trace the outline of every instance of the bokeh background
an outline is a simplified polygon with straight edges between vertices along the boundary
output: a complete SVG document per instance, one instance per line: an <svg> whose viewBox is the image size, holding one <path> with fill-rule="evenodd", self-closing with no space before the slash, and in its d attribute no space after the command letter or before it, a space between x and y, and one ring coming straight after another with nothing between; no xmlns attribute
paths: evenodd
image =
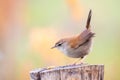
<svg viewBox="0 0 120 80"><path fill-rule="evenodd" d="M57 41L61 38L71 36L78 34L85 29L85 25L88 13L91 8L93 12L91 24L93 30L96 34L96 37L94 39L94 43L93 50L89 56L84 61L90 64L104 64L105 66L105 80L120 80L120 46L120 8L119 10L120 5L120 1L118 0L0 0L0 80L29 80L29 74L30 70L37 68L40 68L50 66L57 66L69 64L75 62L73 61L77 59L72 59L67 57L56 49L50 49L54 44Z"/></svg>

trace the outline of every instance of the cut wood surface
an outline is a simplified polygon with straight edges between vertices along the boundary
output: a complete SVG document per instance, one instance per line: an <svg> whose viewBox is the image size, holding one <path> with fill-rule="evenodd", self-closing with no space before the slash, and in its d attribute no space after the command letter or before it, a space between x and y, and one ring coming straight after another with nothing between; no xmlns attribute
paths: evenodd
<svg viewBox="0 0 120 80"><path fill-rule="evenodd" d="M50 68L43 68L37 69L30 71L30 79L33 80L104 80L104 65L94 65L82 64L78 64L76 65L69 65L56 67Z"/></svg>

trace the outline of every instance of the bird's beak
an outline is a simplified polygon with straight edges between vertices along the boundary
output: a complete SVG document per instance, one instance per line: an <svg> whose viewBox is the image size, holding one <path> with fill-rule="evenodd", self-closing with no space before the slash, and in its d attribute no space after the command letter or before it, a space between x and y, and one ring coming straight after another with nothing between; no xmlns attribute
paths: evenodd
<svg viewBox="0 0 120 80"><path fill-rule="evenodd" d="M51 47L51 49L56 48L56 46L52 46L54 47Z"/></svg>

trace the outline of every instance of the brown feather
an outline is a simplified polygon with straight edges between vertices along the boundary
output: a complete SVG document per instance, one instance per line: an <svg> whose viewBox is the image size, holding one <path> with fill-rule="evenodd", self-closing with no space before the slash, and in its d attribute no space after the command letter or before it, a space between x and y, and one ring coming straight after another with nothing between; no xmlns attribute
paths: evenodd
<svg viewBox="0 0 120 80"><path fill-rule="evenodd" d="M71 47L72 48L76 48L81 46L79 45L82 45L88 40L92 38L95 34L96 33L89 32L88 34L84 35L84 38L83 36L79 36L69 39L69 43Z"/></svg>
<svg viewBox="0 0 120 80"><path fill-rule="evenodd" d="M79 39L75 37L70 39L68 45L69 43L71 48L75 48L78 43L80 42L80 37Z"/></svg>
<svg viewBox="0 0 120 80"><path fill-rule="evenodd" d="M87 29L91 28L90 27L90 23L92 14L92 10L90 10L88 16L86 26Z"/></svg>

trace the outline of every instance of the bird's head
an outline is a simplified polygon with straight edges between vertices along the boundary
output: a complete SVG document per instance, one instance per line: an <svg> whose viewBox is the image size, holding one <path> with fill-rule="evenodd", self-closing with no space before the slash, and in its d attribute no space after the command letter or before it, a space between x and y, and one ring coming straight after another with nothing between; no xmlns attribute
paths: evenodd
<svg viewBox="0 0 120 80"><path fill-rule="evenodd" d="M67 39L62 39L57 42L55 44L51 49L56 48L63 52L65 52L68 46L68 42Z"/></svg>

